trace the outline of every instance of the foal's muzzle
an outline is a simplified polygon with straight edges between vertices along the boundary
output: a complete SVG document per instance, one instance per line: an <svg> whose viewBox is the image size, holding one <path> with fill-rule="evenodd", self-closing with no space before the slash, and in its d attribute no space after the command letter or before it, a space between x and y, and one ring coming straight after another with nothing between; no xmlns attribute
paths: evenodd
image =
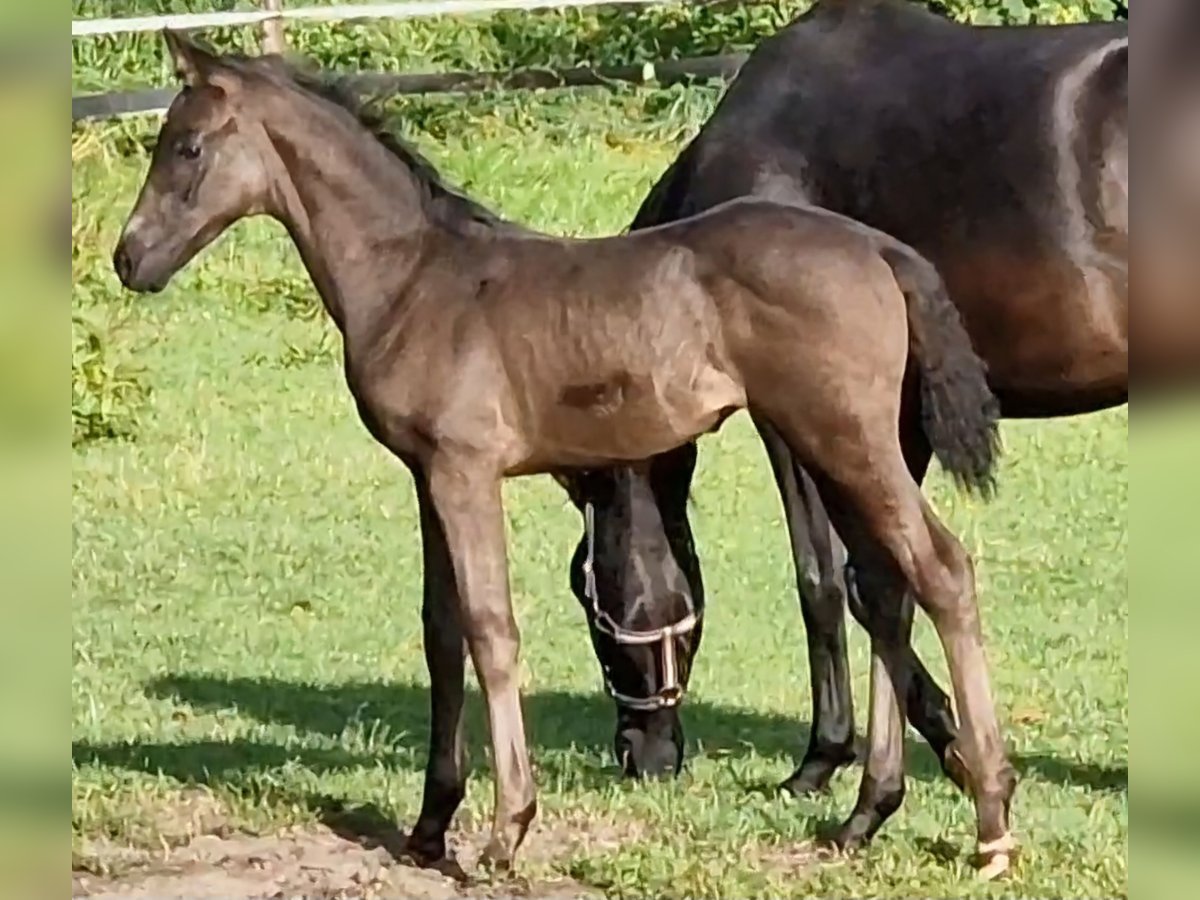
<svg viewBox="0 0 1200 900"><path fill-rule="evenodd" d="M127 289L141 293L160 293L164 288L168 278L148 273L146 262L148 251L137 239L125 234L120 239L114 251L112 260L114 270L123 286Z"/></svg>

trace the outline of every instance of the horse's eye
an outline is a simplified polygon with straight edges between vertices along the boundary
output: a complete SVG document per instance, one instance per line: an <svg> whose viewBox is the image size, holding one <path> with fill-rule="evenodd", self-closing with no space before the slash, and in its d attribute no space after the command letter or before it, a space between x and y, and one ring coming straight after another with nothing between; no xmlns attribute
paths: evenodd
<svg viewBox="0 0 1200 900"><path fill-rule="evenodd" d="M184 142L179 145L177 149L178 154L183 158L189 160L196 160L201 154L201 148L198 143L190 142Z"/></svg>

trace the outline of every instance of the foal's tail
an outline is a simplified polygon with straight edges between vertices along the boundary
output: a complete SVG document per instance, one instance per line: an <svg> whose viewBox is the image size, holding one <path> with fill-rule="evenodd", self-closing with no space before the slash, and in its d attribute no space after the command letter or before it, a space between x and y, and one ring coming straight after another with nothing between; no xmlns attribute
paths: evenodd
<svg viewBox="0 0 1200 900"><path fill-rule="evenodd" d="M922 426L934 454L961 488L989 498L995 490L994 470L1000 451L999 429L1000 407L987 382L985 363L975 352L967 332L935 266L906 245L895 244L880 249L906 299L910 341L910 354L918 369Z"/></svg>

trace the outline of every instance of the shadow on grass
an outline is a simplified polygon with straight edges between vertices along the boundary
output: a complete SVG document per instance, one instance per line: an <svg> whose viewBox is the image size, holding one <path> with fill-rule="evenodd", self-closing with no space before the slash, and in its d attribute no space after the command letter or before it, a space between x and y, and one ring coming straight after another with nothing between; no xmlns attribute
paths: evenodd
<svg viewBox="0 0 1200 900"><path fill-rule="evenodd" d="M312 795L307 798L307 806L316 811L318 820L343 839L357 844L367 850L381 848L395 861L419 867L431 868L461 883L469 882L468 875L452 855L431 864L421 864L410 856L407 846L408 833L397 826L398 812L380 807L373 803L349 806L342 799L328 795Z"/></svg>
<svg viewBox="0 0 1200 900"><path fill-rule="evenodd" d="M1081 787L1096 793L1128 793L1128 764L1110 766L1064 759L1046 754L1036 753L1014 755L1013 764L1023 777L1044 781L1058 785Z"/></svg>
<svg viewBox="0 0 1200 900"><path fill-rule="evenodd" d="M424 685L369 682L315 685L278 680L187 675L154 680L145 688L148 694L199 712L235 711L265 724L291 726L299 732L337 738L353 729L361 733L390 735L383 748L359 752L338 748L305 748L246 739L176 743L119 743L100 745L76 741L72 754L77 765L98 765L165 775L188 783L237 785L284 766L299 766L317 774L372 766L420 772L424 766L428 728L428 689ZM605 695L533 690L523 698L531 747L544 777L589 788L604 786L621 775L610 754L615 708ZM697 740L707 755L758 755L797 758L808 740L808 727L782 715L774 715L692 701L684 707L685 726L692 740L688 758L698 755ZM1024 777L1101 792L1127 791L1128 766L1108 767L1041 754L1014 755L1012 763ZM928 746L910 739L907 758L909 776L926 782L943 778L940 768ZM479 693L471 689L467 707L468 727L475 747L482 747L486 733ZM562 755L569 750L593 751L585 757Z"/></svg>

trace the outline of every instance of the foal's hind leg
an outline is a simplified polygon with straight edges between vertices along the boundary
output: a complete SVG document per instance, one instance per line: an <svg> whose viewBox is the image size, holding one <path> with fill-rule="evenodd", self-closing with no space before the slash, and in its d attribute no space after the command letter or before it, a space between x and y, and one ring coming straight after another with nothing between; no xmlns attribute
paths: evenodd
<svg viewBox="0 0 1200 900"><path fill-rule="evenodd" d="M845 551L831 528L810 477L795 463L792 454L776 430L765 419L753 418L766 450L784 507L794 563L799 603L805 626L813 710L809 743L799 768L780 786L794 794L801 795L823 791L838 768L854 761L854 712L847 653L845 619L846 602L842 569Z"/></svg>
<svg viewBox="0 0 1200 900"><path fill-rule="evenodd" d="M951 751L976 808L979 852L984 861L984 875L992 876L1006 869L1013 844L1009 831L1009 809L1016 782L1015 773L1006 757L992 697L976 601L973 566L964 548L938 520L907 473L893 465L866 477L842 468L833 492L849 501L839 507L860 521L864 536L886 550L893 565L935 625L946 653L961 721L960 733ZM895 698L907 690L908 673L905 654L912 613L904 591L892 591L891 608L871 611L876 630L872 635L873 659L870 739L872 743L859 800L870 800L870 780L902 785L902 738L894 729L901 712ZM851 816L837 837L851 846L870 835L861 832L865 819ZM845 534L855 525L835 516ZM880 667L892 677L883 679Z"/></svg>
<svg viewBox="0 0 1200 900"><path fill-rule="evenodd" d="M909 679L905 707L908 720L927 742L937 758L943 771L961 791L968 789L950 751L957 733L957 726L949 699L910 644L906 655ZM855 620L870 634L876 631L873 620L876 609L887 609L902 602L898 594L907 591L907 583L888 572L874 572L864 558L852 558L847 567L847 594L850 611Z"/></svg>
<svg viewBox="0 0 1200 900"><path fill-rule="evenodd" d="M931 618L946 652L962 725L953 750L976 807L979 849L986 862L985 873L992 876L1007 867L1012 842L1008 828L1009 808L1016 776L1005 755L990 689L976 602L973 567L963 547L933 515L906 466L895 430L899 414L867 396L852 404L865 409L811 409L812 422L802 413L791 419L773 420L790 446L802 454L837 527L860 558L878 548L882 558L865 568L878 573L893 568ZM856 809L835 837L849 847L867 839L897 807L903 796L903 712L900 702L908 687L907 651L912 611L902 590L878 593L886 608L868 609L872 630L872 696L868 734L870 746ZM810 441L810 431L826 434Z"/></svg>
<svg viewBox="0 0 1200 900"><path fill-rule="evenodd" d="M754 419L766 449L785 510L797 581L798 597L806 629L813 708L811 740L800 765L781 787L797 795L823 791L837 768L855 761L855 725L846 646L845 615L847 600L854 619L870 634L876 633L872 610L903 602L901 597L879 598L878 602L865 604L847 565L843 567L845 551L830 523L817 488L777 432L766 420ZM947 775L965 790L958 770L947 764L947 754L957 730L949 699L910 646L906 654L910 681L905 697L907 718L933 749ZM913 448L908 461L916 476L922 475L928 464L929 450ZM886 575L882 579L862 578L869 591L884 590L889 580ZM864 569L868 559L861 557L853 561L855 569Z"/></svg>
<svg viewBox="0 0 1200 900"><path fill-rule="evenodd" d="M933 750L945 774L962 790L966 790L959 770L952 762L949 750L957 733L957 724L947 696L908 642L907 657L908 690L903 694L907 718ZM860 535L855 542L869 549L851 556L846 575L847 591L851 613L870 635L877 631L872 619L903 602L912 603L898 595L907 589L904 580L865 535ZM916 416L911 415L911 397L908 403L902 403L901 433L903 454L910 473L919 484L928 470L931 454L927 440L921 430Z"/></svg>
<svg viewBox="0 0 1200 900"><path fill-rule="evenodd" d="M863 568L862 584L869 604L862 619L870 636L871 652L870 705L867 737L868 753L855 807L849 817L836 832L833 839L842 849L853 849L871 838L879 828L901 805L905 791L904 755L905 751L905 718L902 698L907 696L912 672L910 642L914 604L901 579L890 577L896 568L870 539L847 529L847 539L860 559L871 559L871 564Z"/></svg>
<svg viewBox="0 0 1200 900"><path fill-rule="evenodd" d="M947 656L961 722L959 734L948 751L946 762L961 769L961 776L976 803L978 850L985 876L992 877L1006 870L1015 843L1009 830L1010 807L1017 780L1015 771L1008 762L995 711L975 591L974 570L969 555L918 493L917 497L932 551L912 555L908 575L910 583L918 587L918 600L933 622Z"/></svg>

